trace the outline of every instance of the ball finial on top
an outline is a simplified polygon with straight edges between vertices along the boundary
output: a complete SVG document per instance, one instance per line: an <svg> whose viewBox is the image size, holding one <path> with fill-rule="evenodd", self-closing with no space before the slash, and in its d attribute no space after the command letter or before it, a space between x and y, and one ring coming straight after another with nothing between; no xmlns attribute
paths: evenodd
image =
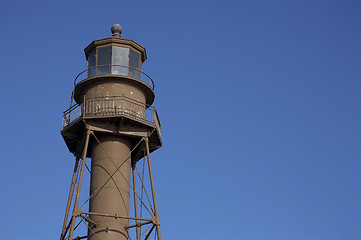
<svg viewBox="0 0 361 240"><path fill-rule="evenodd" d="M114 24L111 28L111 31L113 35L113 36L120 37L120 35L122 32L122 27L117 23L118 24Z"/></svg>

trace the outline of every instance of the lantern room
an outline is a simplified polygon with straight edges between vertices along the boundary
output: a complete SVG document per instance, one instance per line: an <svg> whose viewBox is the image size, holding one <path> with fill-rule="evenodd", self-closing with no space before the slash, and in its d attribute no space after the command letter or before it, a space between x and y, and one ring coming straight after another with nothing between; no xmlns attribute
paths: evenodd
<svg viewBox="0 0 361 240"><path fill-rule="evenodd" d="M146 59L146 55L145 48L138 44L134 41L129 39L124 39L120 37L121 31L121 27L116 24L112 27L113 36L111 38L107 38L94 41L84 50L88 64L87 78L102 75L121 75L136 79L141 80L142 66L143 63Z"/></svg>

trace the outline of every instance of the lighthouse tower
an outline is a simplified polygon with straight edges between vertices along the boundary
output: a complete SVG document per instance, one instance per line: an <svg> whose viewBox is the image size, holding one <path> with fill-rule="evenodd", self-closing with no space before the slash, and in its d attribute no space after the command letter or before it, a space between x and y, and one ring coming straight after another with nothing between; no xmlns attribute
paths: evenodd
<svg viewBox="0 0 361 240"><path fill-rule="evenodd" d="M61 236L61 240L85 239L99 240L146 239L152 235L161 240L159 218L156 202L152 170L149 154L162 146L160 123L156 109L152 105L155 99L154 82L147 74L142 71L142 64L147 59L146 50L134 40L121 38L122 28L118 23L111 27L112 37L95 40L84 49L88 67L75 78L70 107L63 114L63 125L61 133L69 150L75 157L75 163ZM90 190L89 195L85 200L81 199L80 192L83 181L90 181ZM86 233L79 233L80 225L86 226ZM84 171L89 171L90 179L83 178Z"/></svg>

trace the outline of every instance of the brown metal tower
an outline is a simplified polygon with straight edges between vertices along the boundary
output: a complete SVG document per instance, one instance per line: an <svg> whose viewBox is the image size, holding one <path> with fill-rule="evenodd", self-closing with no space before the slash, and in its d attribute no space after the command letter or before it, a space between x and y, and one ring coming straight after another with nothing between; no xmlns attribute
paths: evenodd
<svg viewBox="0 0 361 240"><path fill-rule="evenodd" d="M153 80L142 71L142 63L147 59L145 48L134 41L120 37L122 30L121 25L115 24L112 28L113 37L95 40L84 49L89 67L75 78L71 101L70 108L63 113L63 127L61 133L69 150L75 157L75 164L60 240L84 239L95 240L146 239L152 236L156 239L161 239L150 157L150 153L162 146L159 120L155 107L151 106L155 97ZM80 192L85 168L90 172L90 191L89 196L84 202L80 200ZM78 234L81 225L86 226L87 230L84 234ZM86 163L86 158L91 158L91 168ZM84 209L88 204L89 210Z"/></svg>

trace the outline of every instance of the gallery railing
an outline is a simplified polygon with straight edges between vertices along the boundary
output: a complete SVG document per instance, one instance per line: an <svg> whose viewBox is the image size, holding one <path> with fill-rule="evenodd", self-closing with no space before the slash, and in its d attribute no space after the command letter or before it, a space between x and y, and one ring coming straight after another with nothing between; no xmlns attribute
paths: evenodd
<svg viewBox="0 0 361 240"><path fill-rule="evenodd" d="M84 97L83 103L80 105L77 104L64 111L63 116L63 129L70 125L81 118L84 117L84 118L88 117L90 118L114 116L125 116L150 124L155 125L158 130L160 130L160 125L157 113L155 108L151 106L146 106L145 104L124 96L118 97L114 96L112 97L86 98Z"/></svg>
<svg viewBox="0 0 361 240"><path fill-rule="evenodd" d="M142 70L134 68L127 66L113 64L110 64L106 65L100 65L93 67L91 67L79 73L76 77L74 81L74 86L79 82L87 78L104 75L115 75L126 76L135 79L139 80L146 84L154 90L154 82L150 76L142 71Z"/></svg>

